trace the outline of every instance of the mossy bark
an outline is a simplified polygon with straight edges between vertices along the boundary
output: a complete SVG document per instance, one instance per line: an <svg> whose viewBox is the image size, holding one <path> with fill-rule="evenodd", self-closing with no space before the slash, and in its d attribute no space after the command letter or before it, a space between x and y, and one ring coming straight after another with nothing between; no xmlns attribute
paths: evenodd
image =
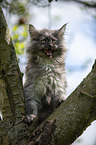
<svg viewBox="0 0 96 145"><path fill-rule="evenodd" d="M54 133L54 136L52 136L52 141L51 139L50 145L68 145L72 143L76 140L75 139L81 135L86 128L90 125L92 121L96 120L96 60L95 63L91 72L74 91L60 107L50 116L48 120L56 119L55 120L55 124L57 127Z"/></svg>
<svg viewBox="0 0 96 145"><path fill-rule="evenodd" d="M19 125L19 129L18 131L18 125L16 129L16 123L21 121L22 120L22 116L25 114L24 107L24 101L23 90L22 79L22 75L21 73L18 65L14 47L13 46L12 41L10 35L9 29L2 11L1 6L0 8L0 110L2 111L3 117L3 121L0 121L0 144L4 144L9 145L10 143L10 141L5 139L7 137L8 139L8 135L9 133L11 137L12 136L14 135L16 138L16 132L20 131L23 127L23 131L24 129L24 125ZM15 125L15 129L14 132L10 132L10 131Z"/></svg>
<svg viewBox="0 0 96 145"><path fill-rule="evenodd" d="M14 48L9 34L9 30L6 22L4 17L2 9L0 7L0 109L1 111L2 109L4 121L0 120L0 144L3 145L10 145L8 144L15 145L31 145L35 144L42 145L68 145L72 143L77 137L81 135L84 130L96 119L96 60L95 62L90 73L74 91L65 101L65 102L60 105L60 107L55 110L52 115L47 118L41 125L36 128L35 125L36 127L37 120L36 120L30 125L29 125L24 121L22 121L22 117L25 116L24 107L24 99L22 81L22 75L19 69L16 57Z"/></svg>

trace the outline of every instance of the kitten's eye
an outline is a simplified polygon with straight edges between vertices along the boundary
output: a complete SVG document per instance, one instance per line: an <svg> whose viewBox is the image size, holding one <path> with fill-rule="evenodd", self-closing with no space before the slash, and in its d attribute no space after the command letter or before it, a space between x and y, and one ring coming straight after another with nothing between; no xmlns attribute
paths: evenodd
<svg viewBox="0 0 96 145"><path fill-rule="evenodd" d="M47 42L44 40L41 41L43 44Z"/></svg>

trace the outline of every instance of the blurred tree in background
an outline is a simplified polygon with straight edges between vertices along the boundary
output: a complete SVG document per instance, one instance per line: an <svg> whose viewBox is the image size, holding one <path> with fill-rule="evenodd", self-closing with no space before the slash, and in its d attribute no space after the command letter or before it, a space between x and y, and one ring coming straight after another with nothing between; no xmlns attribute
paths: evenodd
<svg viewBox="0 0 96 145"><path fill-rule="evenodd" d="M12 29L12 37L15 48L17 54L22 54L24 53L24 49L26 41L26 39L28 35L27 25L25 24L28 24L29 15L28 6L28 0L21 0L23 1L15 0L3 0L1 4L2 6L6 11L7 12L9 13L10 17L13 15L17 15L18 18L16 23L14 25Z"/></svg>

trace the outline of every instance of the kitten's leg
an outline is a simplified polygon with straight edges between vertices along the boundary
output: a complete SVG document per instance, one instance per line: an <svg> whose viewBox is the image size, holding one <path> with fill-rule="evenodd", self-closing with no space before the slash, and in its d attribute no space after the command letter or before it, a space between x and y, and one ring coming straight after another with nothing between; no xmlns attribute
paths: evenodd
<svg viewBox="0 0 96 145"><path fill-rule="evenodd" d="M37 98L33 95L35 93L30 91L29 90L28 88L24 88L25 104L25 106L27 121L29 122L33 121L34 118L37 117L38 113L38 103L35 99Z"/></svg>
<svg viewBox="0 0 96 145"><path fill-rule="evenodd" d="M33 100L31 100L30 99L26 101L26 114L27 120L29 123L35 119L33 118L36 118L38 114L38 111L37 102Z"/></svg>

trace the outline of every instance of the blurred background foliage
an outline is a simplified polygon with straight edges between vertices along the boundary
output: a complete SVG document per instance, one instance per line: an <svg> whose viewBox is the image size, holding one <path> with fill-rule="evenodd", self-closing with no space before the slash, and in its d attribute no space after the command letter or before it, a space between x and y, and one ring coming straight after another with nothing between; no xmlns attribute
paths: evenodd
<svg viewBox="0 0 96 145"><path fill-rule="evenodd" d="M24 24L23 23L21 27L21 25L17 25L17 24L13 26L12 31L12 37L14 44L15 50L16 48L16 53L19 54L24 54L24 49L26 44L26 40L28 35L27 26Z"/></svg>
<svg viewBox="0 0 96 145"><path fill-rule="evenodd" d="M26 45L26 40L28 35L28 31L26 23L27 25L29 17L28 4L28 0L3 0L1 3L2 7L7 10L6 11L6 13L7 11L11 18L12 15L17 15L17 20L14 25L13 27L12 25L12 30L11 34L15 49L17 54L20 55L18 54L22 54L24 53L25 43Z"/></svg>

